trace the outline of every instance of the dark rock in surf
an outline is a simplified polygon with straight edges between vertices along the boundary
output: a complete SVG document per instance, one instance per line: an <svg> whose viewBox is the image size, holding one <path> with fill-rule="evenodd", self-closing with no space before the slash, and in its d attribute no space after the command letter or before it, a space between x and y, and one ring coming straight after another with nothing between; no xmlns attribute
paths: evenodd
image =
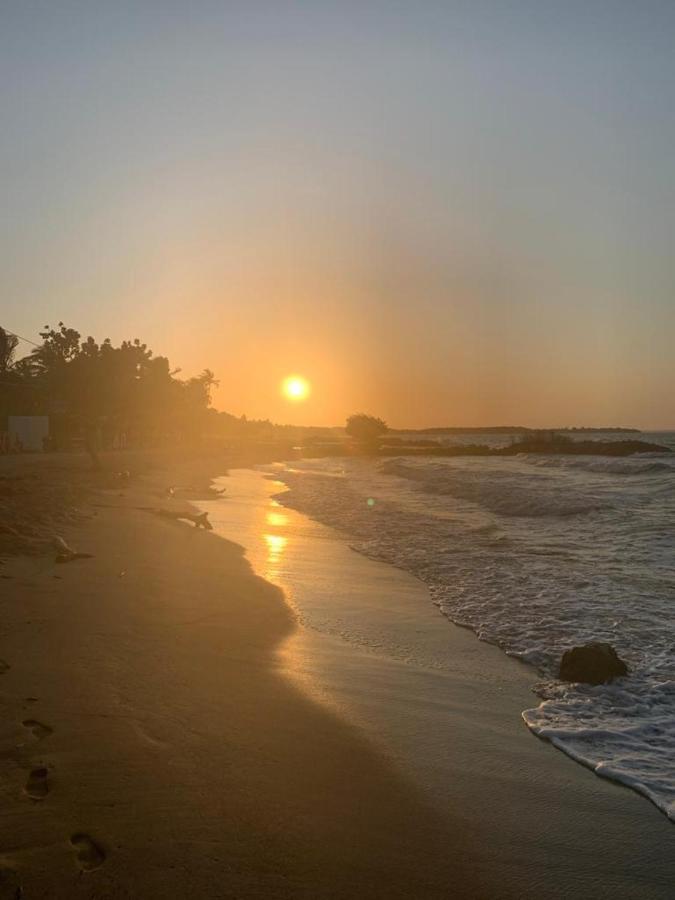
<svg viewBox="0 0 675 900"><path fill-rule="evenodd" d="M582 682L596 685L606 683L617 677L627 675L629 670L627 665L618 655L613 647L609 643L594 642L581 646L572 648L563 654L560 665L559 676L561 680L572 682Z"/></svg>

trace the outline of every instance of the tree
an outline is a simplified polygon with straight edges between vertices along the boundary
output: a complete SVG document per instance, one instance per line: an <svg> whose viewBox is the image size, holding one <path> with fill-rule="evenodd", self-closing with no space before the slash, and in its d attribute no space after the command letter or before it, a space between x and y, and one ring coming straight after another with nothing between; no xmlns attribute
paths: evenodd
<svg viewBox="0 0 675 900"><path fill-rule="evenodd" d="M218 386L219 382L212 371L208 369L204 369L201 375L189 379L183 383L183 388L185 393L190 399L193 406L197 409L203 409L209 407L211 402L211 392L213 388Z"/></svg>
<svg viewBox="0 0 675 900"><path fill-rule="evenodd" d="M200 376L183 381L174 377L177 370L172 371L167 358L153 355L151 350L137 339L124 341L116 348L108 338L99 344L91 336L82 342L79 332L60 323L56 329L46 326L41 334L42 344L34 349L20 373L34 385L44 407L58 413L66 434L73 428L81 434L94 463L98 467L97 448L111 445L115 435L123 433L142 446L174 441L194 440L202 434L208 417L211 389L218 384L213 373L206 368Z"/></svg>
<svg viewBox="0 0 675 900"><path fill-rule="evenodd" d="M0 373L6 374L12 367L14 358L14 354L19 341L16 335L6 331L0 327Z"/></svg>
<svg viewBox="0 0 675 900"><path fill-rule="evenodd" d="M348 418L346 424L346 433L351 437L359 441L366 443L374 443L383 434L387 432L388 428L386 422L379 418L364 414L355 414Z"/></svg>

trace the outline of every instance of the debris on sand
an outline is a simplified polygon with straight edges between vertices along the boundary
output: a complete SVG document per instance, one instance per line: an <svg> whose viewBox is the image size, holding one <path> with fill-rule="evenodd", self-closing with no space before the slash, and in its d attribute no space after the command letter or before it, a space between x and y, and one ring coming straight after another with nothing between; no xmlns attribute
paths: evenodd
<svg viewBox="0 0 675 900"><path fill-rule="evenodd" d="M190 517L197 528L203 527L206 530L213 530L213 526L211 524L208 519L208 514L205 512L200 515Z"/></svg>
<svg viewBox="0 0 675 900"><path fill-rule="evenodd" d="M59 536L55 536L52 541L54 548L58 551L55 560L56 563L66 563L76 559L81 559L92 558L93 554L79 552L68 546L68 545L63 538Z"/></svg>
<svg viewBox="0 0 675 900"><path fill-rule="evenodd" d="M221 496L226 492L227 488L216 488L212 486L199 487L197 486L177 486L171 485L166 487L164 492L166 496L173 499L178 494L189 495L193 497L200 497L204 499L214 499Z"/></svg>
<svg viewBox="0 0 675 900"><path fill-rule="evenodd" d="M206 530L214 530L208 519L208 513L205 512L198 515L187 512L176 512L165 509L157 509L152 511L161 517L176 520L186 520L192 522L196 528L202 528Z"/></svg>

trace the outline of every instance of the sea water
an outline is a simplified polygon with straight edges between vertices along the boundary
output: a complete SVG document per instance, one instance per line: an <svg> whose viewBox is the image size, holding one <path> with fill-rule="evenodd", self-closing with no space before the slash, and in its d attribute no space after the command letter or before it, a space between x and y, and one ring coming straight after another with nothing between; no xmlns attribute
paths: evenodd
<svg viewBox="0 0 675 900"><path fill-rule="evenodd" d="M675 812L675 454L647 454L624 458L523 455L515 457L399 458L338 458L301 461L273 466L273 474L289 488L276 499L342 531L356 551L411 572L428 585L432 599L449 619L535 667L539 681L533 685L542 702L522 714L530 729L603 776L623 782L647 796L673 820ZM562 683L556 678L561 655L568 647L596 640L610 642L630 667L629 676L598 687ZM675 433L643 437L675 448Z"/></svg>

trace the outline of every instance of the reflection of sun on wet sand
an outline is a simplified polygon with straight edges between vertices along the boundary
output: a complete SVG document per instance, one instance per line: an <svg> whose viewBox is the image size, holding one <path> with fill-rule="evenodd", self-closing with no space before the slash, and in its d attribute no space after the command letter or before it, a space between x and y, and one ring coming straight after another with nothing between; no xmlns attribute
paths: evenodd
<svg viewBox="0 0 675 900"><path fill-rule="evenodd" d="M463 830L440 817L358 732L315 704L279 675L275 650L295 625L278 589L254 575L240 548L190 525L138 510L173 503L184 511L186 498L166 500L166 483L179 483L179 473L162 473L101 494L80 495L78 520L60 528L67 543L93 554L84 564L56 566L49 539L35 557L8 559L2 567L13 589L2 594L0 651L8 664L2 676L0 759L3 812L0 841L12 849L0 877L23 888L24 896L165 898L169 897L354 898L447 897L450 884L455 896L481 896L480 878ZM281 518L264 523L269 567L280 566L287 545ZM41 478L68 479L68 470L44 469L31 475L38 491ZM2 466L32 466L30 460L2 460Z"/></svg>
<svg viewBox="0 0 675 900"><path fill-rule="evenodd" d="M254 569L281 586L299 624L278 647L279 672L315 702L359 727L415 783L438 809L460 814L466 834L472 836L468 853L481 859L486 883L496 874L500 885L485 897L567 898L575 894L605 896L609 887L633 897L669 900L675 870L670 827L660 814L636 795L596 776L534 738L523 725L520 711L532 702L532 670L478 639L471 632L452 626L432 603L426 587L412 575L354 552L340 533L269 497L284 488L252 471L236 471L227 480L228 494L235 502L228 507L212 505L215 529L244 543ZM274 533L287 539L282 553L271 568L266 534L275 515L282 514Z"/></svg>
<svg viewBox="0 0 675 900"><path fill-rule="evenodd" d="M285 536L276 534L264 534L263 538L267 545L268 551L266 563L265 577L275 582L278 575L278 566L285 548L287 544L288 540Z"/></svg>

